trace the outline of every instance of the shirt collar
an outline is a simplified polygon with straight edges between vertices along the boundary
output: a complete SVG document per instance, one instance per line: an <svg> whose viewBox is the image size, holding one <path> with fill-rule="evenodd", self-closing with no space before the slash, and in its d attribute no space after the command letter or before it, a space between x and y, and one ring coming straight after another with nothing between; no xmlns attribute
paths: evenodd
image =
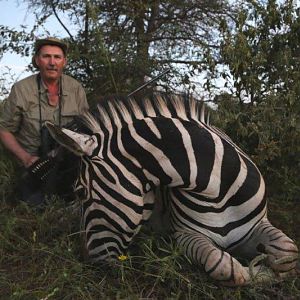
<svg viewBox="0 0 300 300"><path fill-rule="evenodd" d="M64 74L62 74L61 79L60 81L59 79L59 85L62 84L62 96L67 96L69 92L68 93L68 89L66 89L64 82L65 82L64 78ZM40 89L41 87L41 92L43 93L47 93L47 89L48 90L45 84L41 78L40 80L41 84ZM36 75L40 78L39 74ZM37 95L38 93L38 87L37 89ZM60 86L59 89L60 91Z"/></svg>

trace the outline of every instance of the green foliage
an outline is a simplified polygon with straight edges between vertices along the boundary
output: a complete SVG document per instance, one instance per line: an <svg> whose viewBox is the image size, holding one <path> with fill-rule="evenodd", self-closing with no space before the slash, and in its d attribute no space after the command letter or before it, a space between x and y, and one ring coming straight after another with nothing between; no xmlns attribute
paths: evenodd
<svg viewBox="0 0 300 300"><path fill-rule="evenodd" d="M269 195L287 200L298 200L300 189L299 183L300 173L300 130L299 125L300 106L298 102L291 101L291 99L295 100L295 96L288 94L286 95L271 95L265 98L259 105L243 104L229 96L223 96L219 103L219 109L215 116L216 122L233 140L238 145L248 154L250 155L259 167L266 181Z"/></svg>
<svg viewBox="0 0 300 300"><path fill-rule="evenodd" d="M12 159L11 155L4 148L2 144L0 144L0 202L5 200L9 198L12 194L12 190L15 182L15 177L14 175L16 166L14 161ZM3 106L3 102L0 102L0 114Z"/></svg>
<svg viewBox="0 0 300 300"><path fill-rule="evenodd" d="M24 28L20 31L8 27L0 24L0 59L1 59L4 53L7 52L13 52L19 54L23 56L29 56L30 54L30 48L34 37L32 33L27 33Z"/></svg>
<svg viewBox="0 0 300 300"><path fill-rule="evenodd" d="M300 87L298 83L300 74L300 53L299 49L300 35L300 19L297 15L297 11L293 1L288 0L281 2L280 6L276 0L270 0L265 2L251 1L245 1L243 6L237 13L235 20L234 29L224 22L221 29L222 35L221 52L222 62L229 67L230 73L232 77L233 85L232 93L243 103L246 99L252 103L263 101L270 93L281 94L294 90L298 96Z"/></svg>
<svg viewBox="0 0 300 300"><path fill-rule="evenodd" d="M0 201L6 199L11 195L13 186L15 181L14 179L14 175L15 165L9 154L3 149L2 145L0 145L0 197Z"/></svg>
<svg viewBox="0 0 300 300"><path fill-rule="evenodd" d="M237 13L234 25L226 22L222 23L223 39L221 50L222 63L228 66L229 73L224 73L225 87L229 88L230 93L217 96L219 126L223 128L232 139L254 158L265 177L269 194L288 200L299 200L300 156L300 126L299 122L300 108L300 58L299 54L300 30L300 19L292 1L277 2L270 0L266 2L245 1L242 7Z"/></svg>

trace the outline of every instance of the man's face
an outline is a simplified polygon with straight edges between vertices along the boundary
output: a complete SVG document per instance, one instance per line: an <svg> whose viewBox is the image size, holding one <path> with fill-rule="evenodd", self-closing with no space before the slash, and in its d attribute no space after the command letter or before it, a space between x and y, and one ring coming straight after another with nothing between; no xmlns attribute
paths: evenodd
<svg viewBox="0 0 300 300"><path fill-rule="evenodd" d="M35 57L35 61L37 65L39 68L41 76L44 81L54 81L58 79L61 75L66 64L66 59L62 50L60 47L52 45L44 45L46 46L42 46L38 53Z"/></svg>

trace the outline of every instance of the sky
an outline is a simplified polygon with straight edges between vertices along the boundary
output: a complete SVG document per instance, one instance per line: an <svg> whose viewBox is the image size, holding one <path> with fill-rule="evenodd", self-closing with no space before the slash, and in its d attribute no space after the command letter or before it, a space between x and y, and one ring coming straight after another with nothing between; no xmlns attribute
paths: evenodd
<svg viewBox="0 0 300 300"><path fill-rule="evenodd" d="M1 0L0 3L0 25L12 26L16 28L20 28L19 24L33 24L32 19L27 15L26 8L22 7L17 7L17 3L15 1ZM25 67L29 62L29 58L25 59L17 55L13 54L5 54L0 61L0 68L1 74L4 72L6 67L9 67L13 73L21 73L24 71Z"/></svg>
<svg viewBox="0 0 300 300"><path fill-rule="evenodd" d="M0 25L3 25L15 28L17 30L21 28L21 25L26 26L31 29L34 24L35 17L33 13L27 9L27 5L22 2L22 0L0 0ZM31 74L25 70L26 68L31 61L31 57L22 57L14 53L5 53L3 57L0 61L0 84L4 84L9 87L15 82ZM49 18L45 25L45 29L53 36L61 37L61 38L66 36L66 33L54 16ZM47 35L46 32L42 30L38 32L39 37L44 37ZM300 0L296 0L297 6L300 6ZM63 19L63 15L59 17ZM9 69L9 77L7 74ZM1 85L0 87L0 93L1 91ZM223 86L223 83L220 85ZM1 94L0 99L1 101Z"/></svg>

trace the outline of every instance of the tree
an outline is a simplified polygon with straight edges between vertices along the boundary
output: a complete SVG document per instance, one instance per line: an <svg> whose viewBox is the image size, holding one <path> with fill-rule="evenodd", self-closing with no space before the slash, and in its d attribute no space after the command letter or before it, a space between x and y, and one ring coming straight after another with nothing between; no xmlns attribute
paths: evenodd
<svg viewBox="0 0 300 300"><path fill-rule="evenodd" d="M83 82L87 89L95 94L122 93L127 93L144 82L146 76L150 77L160 72L166 68L172 68L172 79L167 80L167 86L184 84L189 88L193 88L190 77L202 71L204 59L208 49L217 49L218 45L216 30L221 17L227 14L229 9L226 1L215 0L211 1L177 0L113 0L109 1L101 0L73 0L69 1L31 0L24 0L37 15L40 25L51 15L55 15L65 29L67 35L66 39L71 45L69 72ZM68 24L64 23L62 16L68 19ZM70 23L74 29L70 29ZM175 83L174 78L178 79Z"/></svg>
<svg viewBox="0 0 300 300"><path fill-rule="evenodd" d="M219 106L219 121L227 133L251 155L263 171L272 195L281 194L287 199L296 199L300 191L299 183L300 173L300 125L299 121L300 109L300 24L299 11L292 1L270 1L245 1L231 23L225 22L222 25L221 61L228 69L222 74L226 81L225 86L229 89L229 94L219 96L216 100Z"/></svg>
<svg viewBox="0 0 300 300"><path fill-rule="evenodd" d="M234 20L234 30L230 24L224 22L221 28L222 36L221 51L222 63L227 65L231 73L222 75L227 78L232 75L234 89L231 91L241 102L248 101L252 103L262 101L266 95L273 93L285 93L295 88L295 83L299 80L300 60L300 19L293 0L282 1L270 0L268 1L245 1L241 4L237 14Z"/></svg>

